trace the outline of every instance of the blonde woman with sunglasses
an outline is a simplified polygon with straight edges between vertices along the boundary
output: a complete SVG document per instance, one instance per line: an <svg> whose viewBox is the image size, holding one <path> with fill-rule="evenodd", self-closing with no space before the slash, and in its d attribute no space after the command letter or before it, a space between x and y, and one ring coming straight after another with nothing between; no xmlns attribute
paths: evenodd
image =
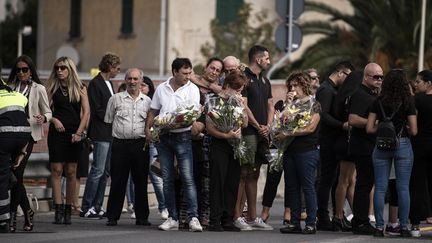
<svg viewBox="0 0 432 243"><path fill-rule="evenodd" d="M71 224L71 207L75 192L77 162L82 146L81 141L85 136L85 132L89 117L90 112L86 88L79 79L75 65L69 57L61 57L54 62L52 71L46 83L46 88L53 113L53 117L49 128L48 138L49 158L51 169L51 176L53 195L53 199L55 207L55 217L54 224ZM63 205L61 197L61 177L64 171L67 180L65 205Z"/></svg>

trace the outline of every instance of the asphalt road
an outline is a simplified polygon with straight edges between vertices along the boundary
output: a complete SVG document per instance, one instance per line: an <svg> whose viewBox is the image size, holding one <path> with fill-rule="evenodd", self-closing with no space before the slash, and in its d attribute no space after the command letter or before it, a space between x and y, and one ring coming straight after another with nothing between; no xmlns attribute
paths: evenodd
<svg viewBox="0 0 432 243"><path fill-rule="evenodd" d="M76 216L73 217L72 225L54 225L51 223L53 219L53 213L41 213L35 216L35 227L33 232L26 232L20 231L12 234L0 234L0 243L42 242L47 243L55 242L59 243L103 243L118 242L122 243L135 242L186 242L190 243L195 242L213 242L217 243L228 242L244 243L263 242L343 242L384 242L421 242L425 240L432 241L432 227L426 225L422 225L423 230L421 238L405 238L395 237L375 238L372 236L358 236L351 233L331 232L318 232L314 235L293 235L281 234L278 229L282 227L283 200L277 199L274 204L269 222L275 229L271 231L231 232L211 232L193 233L185 230L165 232L157 230L157 226L164 221L160 219L156 209L152 209L149 220L153 225L149 227L135 225L135 220L131 219L129 213L123 213L118 226L112 227L105 226L106 219L98 220L93 220L83 219ZM23 217L18 217L18 229L22 229ZM261 206L256 207L260 210Z"/></svg>

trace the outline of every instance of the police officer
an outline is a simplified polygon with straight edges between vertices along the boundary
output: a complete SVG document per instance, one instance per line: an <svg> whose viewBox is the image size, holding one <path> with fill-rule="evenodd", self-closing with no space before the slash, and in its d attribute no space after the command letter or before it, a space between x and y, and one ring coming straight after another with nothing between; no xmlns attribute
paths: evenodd
<svg viewBox="0 0 432 243"><path fill-rule="evenodd" d="M26 155L26 151L27 143L30 139L31 129L26 117L25 108L27 104L27 98L21 94L13 91L0 79L0 233L5 233L9 232L10 206L9 208L10 200L8 192L11 172L11 167L17 167L20 162L19 160L12 162L10 157L21 154Z"/></svg>

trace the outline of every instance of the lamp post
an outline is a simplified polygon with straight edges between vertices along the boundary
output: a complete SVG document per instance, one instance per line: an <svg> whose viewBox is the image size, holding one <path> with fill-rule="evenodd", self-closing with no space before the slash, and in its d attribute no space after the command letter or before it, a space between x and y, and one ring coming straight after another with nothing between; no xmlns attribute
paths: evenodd
<svg viewBox="0 0 432 243"><path fill-rule="evenodd" d="M18 57L22 55L22 37L23 35L26 36L30 35L32 32L32 27L30 26L24 26L23 28L18 31L18 49L17 53Z"/></svg>

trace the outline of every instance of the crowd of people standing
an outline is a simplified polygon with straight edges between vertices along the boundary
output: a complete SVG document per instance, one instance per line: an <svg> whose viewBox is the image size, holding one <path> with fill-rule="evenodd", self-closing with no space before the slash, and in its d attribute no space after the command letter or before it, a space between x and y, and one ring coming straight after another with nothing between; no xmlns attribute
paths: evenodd
<svg viewBox="0 0 432 243"><path fill-rule="evenodd" d="M317 70L293 71L286 80L286 98L274 103L270 81L263 75L270 64L270 54L267 48L257 45L249 50L247 66L232 56L209 59L201 76L195 74L189 58L176 58L171 65L172 76L154 88L153 82L138 68L128 68L125 73L123 91L115 92L112 80L121 71L121 58L113 53L104 54L99 64L100 73L86 85L79 79L76 66L69 57L60 57L54 63L45 85L40 81L33 61L25 55L18 57L7 80L0 83L0 138L2 142L0 168L0 232L16 232L18 204L24 210L24 231L32 231L34 211L30 208L23 182L24 171L34 144L43 138L43 123L49 123L48 142L54 216L54 224L71 224L74 209L82 218L107 219L106 226L116 226L121 216L126 193L136 225L150 226L147 183L149 175L158 200L160 217L165 220L158 228L164 232L186 227L190 231L231 231L274 230L268 221L278 185L284 174L284 208L282 233L314 234L318 231L344 231L381 237L387 234L420 237L420 221L432 216L431 203L432 179L428 171L431 154L425 145L431 142L432 128L430 97L432 93L432 70L425 70L418 73L414 82L410 82L404 70L392 69L386 75L377 63L369 63L360 72L348 61L338 62L321 82ZM219 128L210 115L210 100L217 100L221 104L238 100L241 111L239 125L228 130ZM282 112L293 107L309 107L310 118L305 126L289 132L273 132L273 124ZM271 144L288 141L283 151L282 170L274 171L268 167L261 214L257 215L257 187L261 165L271 163ZM194 122L168 125L156 134L154 130L160 116L175 113L184 102L201 108ZM391 121L397 134L397 145L391 150L382 150L376 143L376 136L383 121ZM391 214L387 226L383 217L386 191L391 193ZM77 178L87 177L81 207L78 202ZM81 156L88 157L88 152L82 148L90 141L93 148L93 161L90 168ZM233 140L241 140L248 157L239 158ZM102 208L107 182L110 178L110 188L106 211ZM347 200L354 217L346 217L344 207ZM66 178L66 197L62 198L61 179ZM150 168L155 162L160 164L160 177ZM372 225L372 214L377 222ZM12 185L10 177L16 178Z"/></svg>

